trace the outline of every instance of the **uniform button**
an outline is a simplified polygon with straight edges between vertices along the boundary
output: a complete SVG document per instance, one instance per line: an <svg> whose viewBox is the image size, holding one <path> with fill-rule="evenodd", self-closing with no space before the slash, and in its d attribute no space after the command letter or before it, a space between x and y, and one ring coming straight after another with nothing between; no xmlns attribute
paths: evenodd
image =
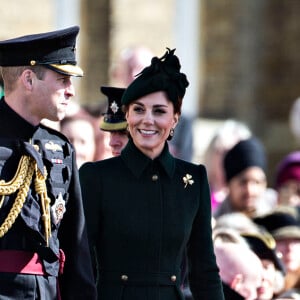
<svg viewBox="0 0 300 300"><path fill-rule="evenodd" d="M174 282L176 281L176 276L174 275L171 276L171 281Z"/></svg>
<svg viewBox="0 0 300 300"><path fill-rule="evenodd" d="M121 280L126 281L128 280L128 276L126 275L122 275L121 278Z"/></svg>
<svg viewBox="0 0 300 300"><path fill-rule="evenodd" d="M158 175L154 174L152 177L152 181L157 181L158 179Z"/></svg>

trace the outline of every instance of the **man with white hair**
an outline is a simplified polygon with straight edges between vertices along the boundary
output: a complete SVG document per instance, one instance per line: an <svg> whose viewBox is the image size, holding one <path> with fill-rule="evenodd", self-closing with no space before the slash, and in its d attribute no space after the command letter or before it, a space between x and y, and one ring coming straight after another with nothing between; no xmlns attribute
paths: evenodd
<svg viewBox="0 0 300 300"><path fill-rule="evenodd" d="M215 244L215 251L217 263L220 271L220 276L222 281L224 294L226 300L253 300L257 298L257 290L260 286L262 282L263 267L261 261L252 250L243 244L228 242L223 242Z"/></svg>

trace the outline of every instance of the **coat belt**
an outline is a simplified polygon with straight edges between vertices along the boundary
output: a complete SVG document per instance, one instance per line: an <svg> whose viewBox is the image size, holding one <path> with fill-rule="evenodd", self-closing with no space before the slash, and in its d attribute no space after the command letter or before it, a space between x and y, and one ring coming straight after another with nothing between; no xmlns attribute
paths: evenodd
<svg viewBox="0 0 300 300"><path fill-rule="evenodd" d="M99 275L99 282L111 282L128 285L151 285L155 286L160 285L172 286L176 286L180 285L180 272L173 273L171 272L138 272L106 271L100 270Z"/></svg>

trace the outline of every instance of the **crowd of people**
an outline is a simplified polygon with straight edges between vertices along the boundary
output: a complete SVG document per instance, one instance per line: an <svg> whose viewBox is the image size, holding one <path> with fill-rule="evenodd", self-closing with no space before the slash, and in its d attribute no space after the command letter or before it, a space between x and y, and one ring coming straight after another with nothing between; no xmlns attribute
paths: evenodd
<svg viewBox="0 0 300 300"><path fill-rule="evenodd" d="M292 151L282 158L277 167L274 176L274 182L269 182L266 173L267 163L267 157L264 145L254 134L247 132L245 136L238 139L227 149L225 144L222 149L226 149L221 154L221 164L212 166L216 168L221 167L224 180L222 201L215 201L213 189L211 195L213 218L212 224L215 252L222 282L225 299L258 299L262 300L275 299L300 299L300 218L299 211L300 189L300 151ZM252 258L247 257L250 249ZM252 256L256 255L256 262ZM257 258L261 259L259 264Z"/></svg>
<svg viewBox="0 0 300 300"><path fill-rule="evenodd" d="M120 64L112 72L117 86L100 85L99 96L105 98L105 104L93 110L73 103L75 109L67 114L67 107L75 93L72 76L83 77L83 71L77 64L74 50L79 27L75 26L57 31L25 36L0 42L0 63L4 89L0 105L0 299L41 299L162 300L231 300L240 299L251 300L300 299L300 151L291 151L279 162L274 175L274 183L269 181L267 175L268 164L266 150L262 142L247 125L237 120L227 120L211 139L202 162L192 163L193 147L192 122L182 112L182 105L189 83L174 49L169 49L160 57L154 56L150 50L140 47L122 52Z"/></svg>

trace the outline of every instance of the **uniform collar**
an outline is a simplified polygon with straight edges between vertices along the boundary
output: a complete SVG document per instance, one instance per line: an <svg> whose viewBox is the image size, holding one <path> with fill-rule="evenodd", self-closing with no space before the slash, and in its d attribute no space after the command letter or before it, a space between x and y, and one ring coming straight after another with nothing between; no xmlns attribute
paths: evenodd
<svg viewBox="0 0 300 300"><path fill-rule="evenodd" d="M166 143L162 152L159 157L158 157L153 160L148 157L141 152L133 143L132 139L129 139L128 143L122 152L121 156L127 166L132 172L136 177L140 177L145 169L154 162L157 162L165 171L168 176L171 177L173 176L175 168L175 161L174 157L170 154L167 143Z"/></svg>
<svg viewBox="0 0 300 300"><path fill-rule="evenodd" d="M28 122L24 119L11 108L6 102L4 97L3 97L0 102L1 118L3 118L2 122L6 123L5 120L11 124L13 124L13 126L9 125L6 126L10 127L6 129L8 137L12 134L15 137L19 137L19 138L27 140L27 139L31 138L35 131L37 130L38 126L34 126Z"/></svg>

